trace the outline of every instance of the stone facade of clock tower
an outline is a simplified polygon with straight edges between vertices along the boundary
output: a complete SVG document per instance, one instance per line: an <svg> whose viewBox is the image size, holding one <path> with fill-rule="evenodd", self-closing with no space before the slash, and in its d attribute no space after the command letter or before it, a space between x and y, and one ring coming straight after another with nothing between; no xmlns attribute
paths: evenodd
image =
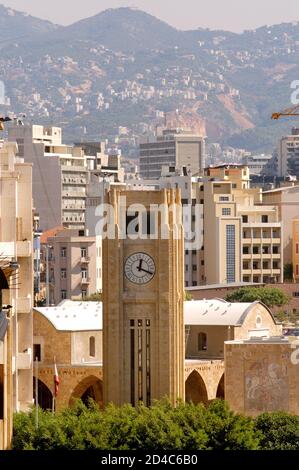
<svg viewBox="0 0 299 470"><path fill-rule="evenodd" d="M119 405L126 403L136 405L141 402L148 406L156 399L160 399L167 396L174 404L178 398L184 399L184 360L185 356L184 339L184 320L183 315L184 289L183 232L179 190L148 190L144 191L112 189L107 193L106 202L114 208L114 214L107 226L109 234L103 241L103 368L104 402ZM155 217L157 233L153 236L153 228L144 236L135 240L123 235L124 224L127 228L136 215L140 216L139 206L145 207L145 218L153 220L153 205L164 207L164 216ZM165 229L161 235L161 223ZM180 209L174 211L173 206ZM167 222L165 226L165 213Z"/></svg>

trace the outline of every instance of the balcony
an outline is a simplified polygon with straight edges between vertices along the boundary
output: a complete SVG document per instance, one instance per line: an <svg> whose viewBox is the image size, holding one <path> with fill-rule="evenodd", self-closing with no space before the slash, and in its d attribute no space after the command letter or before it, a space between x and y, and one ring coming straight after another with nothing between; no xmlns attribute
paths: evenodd
<svg viewBox="0 0 299 470"><path fill-rule="evenodd" d="M74 198L86 198L86 193L82 191L75 191L70 189L70 190L62 192L62 197L65 198L69 197Z"/></svg>
<svg viewBox="0 0 299 470"><path fill-rule="evenodd" d="M82 277L81 280L81 285L86 285L90 284L91 280L90 277Z"/></svg>
<svg viewBox="0 0 299 470"><path fill-rule="evenodd" d="M252 274L252 270L250 269L244 269L243 267L242 272L242 274L245 275L251 275Z"/></svg>
<svg viewBox="0 0 299 470"><path fill-rule="evenodd" d="M16 246L16 256L19 257L30 257L32 253L32 245L31 241L25 240L27 241L17 241Z"/></svg>
<svg viewBox="0 0 299 470"><path fill-rule="evenodd" d="M84 256L86 257L81 257L81 264L86 264L90 262L90 256Z"/></svg>
<svg viewBox="0 0 299 470"><path fill-rule="evenodd" d="M22 370L27 370L31 369L32 363L32 356L31 349L29 349L28 352L24 353L18 353L17 360L17 369Z"/></svg>
<svg viewBox="0 0 299 470"><path fill-rule="evenodd" d="M25 313L27 314L31 313L32 305L31 296L27 296L29 297L20 297L18 298L16 304L18 314L19 313Z"/></svg>

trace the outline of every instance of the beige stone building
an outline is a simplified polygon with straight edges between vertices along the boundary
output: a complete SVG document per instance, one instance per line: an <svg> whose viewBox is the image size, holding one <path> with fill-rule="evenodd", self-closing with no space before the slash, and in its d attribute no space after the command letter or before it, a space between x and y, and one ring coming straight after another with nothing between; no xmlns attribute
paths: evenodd
<svg viewBox="0 0 299 470"><path fill-rule="evenodd" d="M186 394L186 400L196 403L201 402L206 404L211 400L225 397L224 388L225 377L224 372L224 343L228 340L258 337L268 338L269 336L282 334L282 327L276 323L270 311L260 302L250 303L237 303L231 304L219 299L206 300L185 302L184 308L186 356L185 362Z"/></svg>
<svg viewBox="0 0 299 470"><path fill-rule="evenodd" d="M204 183L204 255L205 277L206 284L219 284L241 282L266 283L283 281L282 227L277 207L273 205L261 206L261 190L249 188L249 175L248 168L238 167L233 177L231 172L227 175L228 180L219 180L215 178ZM209 175L214 177L214 173L218 174L218 169L209 169ZM219 167L220 174L226 171L224 167Z"/></svg>
<svg viewBox="0 0 299 470"><path fill-rule="evenodd" d="M51 408L53 391L53 371L54 357L56 359L60 380L59 392L56 403L58 409L71 405L73 398L87 399L92 396L101 406L103 401L102 389L105 382L102 367L102 303L64 301L58 307L36 308L34 312L34 354L39 360L39 402L43 408ZM219 299L184 302L185 346L185 361L183 365L183 372L186 400L196 403L202 402L206 404L214 398L224 398L224 343L228 340L247 340L259 337L265 339L275 335L281 335L281 325L276 324L269 310L259 302L248 304L231 304ZM159 368L159 364L153 363L152 368ZM91 343L91 337L96 340Z"/></svg>
<svg viewBox="0 0 299 470"><path fill-rule="evenodd" d="M33 281L32 232L32 166L16 156L18 146L12 142L3 144L0 150L0 216L1 220L0 229L0 268L9 267L12 272L6 288L2 293L2 303L8 307L1 312L2 336L0 340L0 449L9 447L12 433L12 417L13 411L26 410L33 404L32 387L32 315Z"/></svg>
<svg viewBox="0 0 299 470"><path fill-rule="evenodd" d="M298 361L299 342L295 338L291 339L273 337L266 339L256 339L231 341L225 342L225 397L234 411L254 416L264 412L285 411L289 413L299 415L299 397L298 390L299 384Z"/></svg>
<svg viewBox="0 0 299 470"><path fill-rule="evenodd" d="M83 299L94 293L101 291L102 287L102 269L100 252L101 248L97 246L96 237L85 236L84 231L68 229L58 231L54 236L47 237L47 243L41 245L42 259L42 263L45 272L48 268L49 305L58 305L61 301L66 299L75 300Z"/></svg>
<svg viewBox="0 0 299 470"><path fill-rule="evenodd" d="M34 343L34 357L38 359L38 369L34 367L34 379L38 376L38 402L43 409L52 409L54 388L54 362L56 362L60 381L58 393L56 399L56 410L70 406L74 399L86 400L90 397L102 405L103 401L102 390L102 304L95 302L75 302L66 300L56 307L35 308L33 313Z"/></svg>
<svg viewBox="0 0 299 470"><path fill-rule="evenodd" d="M292 221L299 218L299 186L288 186L263 192L263 204L268 205L276 205L278 209L279 219L282 223L283 234L282 238L283 242L283 254L284 264L292 263L292 246L293 244L292 239L293 231Z"/></svg>
<svg viewBox="0 0 299 470"><path fill-rule="evenodd" d="M298 284L299 280L299 219L294 219L292 222L293 233L292 234L292 255L293 275L294 279Z"/></svg>
<svg viewBox="0 0 299 470"><path fill-rule="evenodd" d="M141 401L148 405L155 399L159 399L167 395L173 403L178 398L184 398L184 334L183 311L184 292L183 275L183 236L180 199L179 191L172 190L122 191L113 188L107 195L107 201L114 209L113 217L107 224L111 235L103 240L103 329L104 349L103 353L104 403L112 402L116 404L130 403L134 405ZM143 231L142 220L151 216L151 204L161 204L165 204L167 225L164 227L168 235L161 239L161 217L157 219L157 237L150 238L151 231ZM136 212L139 221L138 236L132 231L132 238L127 236L130 232L130 223L136 220ZM178 212L170 212L169 207L176 203L178 207ZM133 214L129 209L135 203ZM125 231L125 237L121 237L121 231ZM140 209L141 204L146 212Z"/></svg>

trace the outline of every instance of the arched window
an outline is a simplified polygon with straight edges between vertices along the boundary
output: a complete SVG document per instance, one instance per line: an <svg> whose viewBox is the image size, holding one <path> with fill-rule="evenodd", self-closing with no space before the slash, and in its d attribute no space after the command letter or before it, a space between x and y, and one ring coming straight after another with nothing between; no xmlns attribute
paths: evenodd
<svg viewBox="0 0 299 470"><path fill-rule="evenodd" d="M207 337L206 333L200 332L198 335L198 350L201 351L206 351L207 349Z"/></svg>
<svg viewBox="0 0 299 470"><path fill-rule="evenodd" d="M89 338L89 354L91 357L95 357L95 336L94 338L93 336Z"/></svg>

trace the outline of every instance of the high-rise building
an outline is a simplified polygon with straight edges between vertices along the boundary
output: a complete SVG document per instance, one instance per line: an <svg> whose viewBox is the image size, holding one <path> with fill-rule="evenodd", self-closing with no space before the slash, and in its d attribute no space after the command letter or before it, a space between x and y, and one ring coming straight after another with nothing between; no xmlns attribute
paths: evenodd
<svg viewBox="0 0 299 470"><path fill-rule="evenodd" d="M209 176L213 176L212 180L204 182L204 260L206 280L206 284L221 284L239 282L267 283L283 281L282 225L279 218L278 208L274 205L263 206L261 189L249 189L249 173L248 168L241 166L233 166L226 169L222 167L209 170ZM217 179L216 175L223 176L223 171L227 171L226 179Z"/></svg>
<svg viewBox="0 0 299 470"><path fill-rule="evenodd" d="M85 146L85 150L94 150L94 155L86 155L83 147L62 144L62 130L57 127L47 127L36 125L12 125L9 129L9 140L18 142L18 155L28 162L33 163L33 195L35 208L40 217L40 227L43 231L59 225L69 228L78 229L84 229L85 219L86 189L89 171L97 168L98 161L102 157L101 150L97 146L92 148L91 144Z"/></svg>
<svg viewBox="0 0 299 470"><path fill-rule="evenodd" d="M280 220L282 224L282 230L283 234L282 241L283 258L284 264L291 264L293 260L292 257L292 239L293 235L292 228L292 221L299 218L299 185L291 185L287 186L269 190L263 192L263 204L268 205L275 205L277 208Z"/></svg>
<svg viewBox="0 0 299 470"><path fill-rule="evenodd" d="M299 128L293 128L291 135L286 136L281 139L279 143L278 149L277 162L277 168L278 176L285 177L289 175L295 176L299 177Z"/></svg>
<svg viewBox="0 0 299 470"><path fill-rule="evenodd" d="M17 143L5 142L0 150L0 216L1 220L0 231L0 292L1 302L0 325L0 449L9 447L12 433L12 419L13 411L28 410L33 403L32 386L32 310L33 288L33 232L32 175L32 165L17 157Z"/></svg>
<svg viewBox="0 0 299 470"><path fill-rule="evenodd" d="M186 132L182 132L175 130L165 130L153 137L142 138L140 142L140 174L141 178L148 179L159 178L161 175L162 166L185 167L190 175L201 174L204 168L205 150L205 142L203 138L198 135Z"/></svg>

